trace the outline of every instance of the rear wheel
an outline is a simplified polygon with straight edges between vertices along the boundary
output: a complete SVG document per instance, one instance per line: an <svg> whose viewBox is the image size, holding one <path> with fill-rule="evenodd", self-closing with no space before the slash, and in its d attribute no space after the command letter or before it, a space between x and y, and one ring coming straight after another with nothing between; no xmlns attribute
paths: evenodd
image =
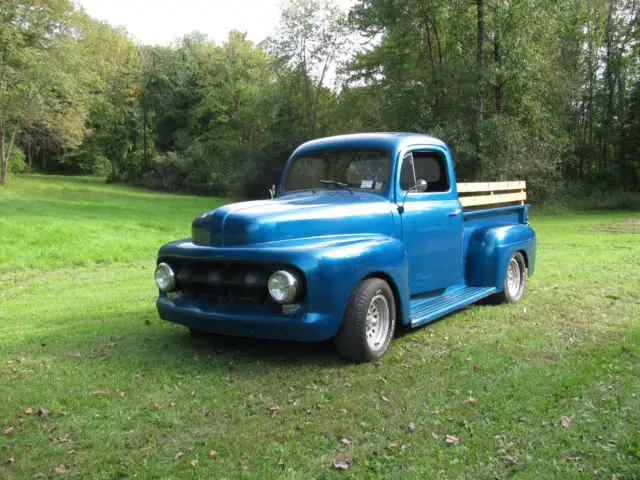
<svg viewBox="0 0 640 480"><path fill-rule="evenodd" d="M396 311L394 297L390 287L384 280L377 278L370 278L361 282L353 291L346 309L341 327L335 339L336 348L340 356L346 359L361 362L378 360L387 350L394 336Z"/></svg>
<svg viewBox="0 0 640 480"><path fill-rule="evenodd" d="M511 258L508 265L503 286L503 291L495 295L498 302L515 303L520 301L524 293L526 282L526 266L523 255L519 252L516 252Z"/></svg>

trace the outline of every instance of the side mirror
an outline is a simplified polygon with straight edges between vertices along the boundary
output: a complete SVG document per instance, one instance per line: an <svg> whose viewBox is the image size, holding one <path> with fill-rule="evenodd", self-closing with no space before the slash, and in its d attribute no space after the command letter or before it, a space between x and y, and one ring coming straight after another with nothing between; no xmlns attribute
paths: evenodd
<svg viewBox="0 0 640 480"><path fill-rule="evenodd" d="M417 179L415 184L410 190L410 191L415 192L423 192L427 191L427 187L428 185L426 180L422 179Z"/></svg>
<svg viewBox="0 0 640 480"><path fill-rule="evenodd" d="M272 185L271 188L268 189L269 195L270 193L270 197L272 200L275 196L276 190L276 186L274 185Z"/></svg>

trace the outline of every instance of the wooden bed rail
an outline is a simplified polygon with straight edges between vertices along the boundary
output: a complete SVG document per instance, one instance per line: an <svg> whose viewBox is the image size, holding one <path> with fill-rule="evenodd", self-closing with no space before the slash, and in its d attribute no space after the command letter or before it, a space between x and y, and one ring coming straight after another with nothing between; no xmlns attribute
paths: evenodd
<svg viewBox="0 0 640 480"><path fill-rule="evenodd" d="M507 182L493 182L457 183L457 190L460 197L460 201L463 207L472 207L503 203L512 203L517 202L523 205L527 197L526 192L526 181L509 181ZM476 194L474 195L461 195L459 194Z"/></svg>

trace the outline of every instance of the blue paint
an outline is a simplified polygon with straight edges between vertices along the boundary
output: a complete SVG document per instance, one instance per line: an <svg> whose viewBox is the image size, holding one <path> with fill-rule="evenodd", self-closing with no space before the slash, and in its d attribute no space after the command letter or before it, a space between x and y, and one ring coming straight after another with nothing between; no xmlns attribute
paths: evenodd
<svg viewBox="0 0 640 480"><path fill-rule="evenodd" d="M300 146L287 162L275 199L230 204L199 216L192 223L192 238L171 242L160 249L157 259L171 265L213 268L217 265L241 265L269 272L285 267L298 271L304 285L304 297L294 311L286 312L271 299L249 300L231 288L218 298L181 292L170 295L161 292L157 305L161 318L200 330L251 337L317 341L328 339L337 333L349 298L356 285L369 276L383 277L394 290L399 324L418 326L501 290L509 260L515 252L522 251L526 257L529 275L534 272L536 240L534 232L528 225L527 205L462 212L457 192L452 158L448 148L442 141L425 135L398 133L379 133L338 136L311 141ZM298 154L337 149L377 149L389 152L391 160L390 182L380 190L319 189L285 193L282 187L287 174ZM447 163L449 190L441 192L407 192L401 188L400 171L402 160L408 153L425 150L440 153Z"/></svg>

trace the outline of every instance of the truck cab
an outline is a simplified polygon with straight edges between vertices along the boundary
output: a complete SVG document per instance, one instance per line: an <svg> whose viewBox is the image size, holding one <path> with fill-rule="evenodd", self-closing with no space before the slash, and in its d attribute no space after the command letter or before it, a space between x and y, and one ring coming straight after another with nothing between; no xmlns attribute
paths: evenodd
<svg viewBox="0 0 640 480"><path fill-rule="evenodd" d="M443 141L426 135L402 133L373 133L331 137L310 141L297 148L288 160L273 199L230 204L201 215L192 222L192 237L161 246L155 277L159 290L157 306L161 318L188 326L192 331L299 341L319 341L334 338L339 355L354 361L376 361L388 350L397 326L417 327L488 296L512 303L522 298L527 275L534 274L536 237L529 225L524 182L457 184L450 150Z"/></svg>

